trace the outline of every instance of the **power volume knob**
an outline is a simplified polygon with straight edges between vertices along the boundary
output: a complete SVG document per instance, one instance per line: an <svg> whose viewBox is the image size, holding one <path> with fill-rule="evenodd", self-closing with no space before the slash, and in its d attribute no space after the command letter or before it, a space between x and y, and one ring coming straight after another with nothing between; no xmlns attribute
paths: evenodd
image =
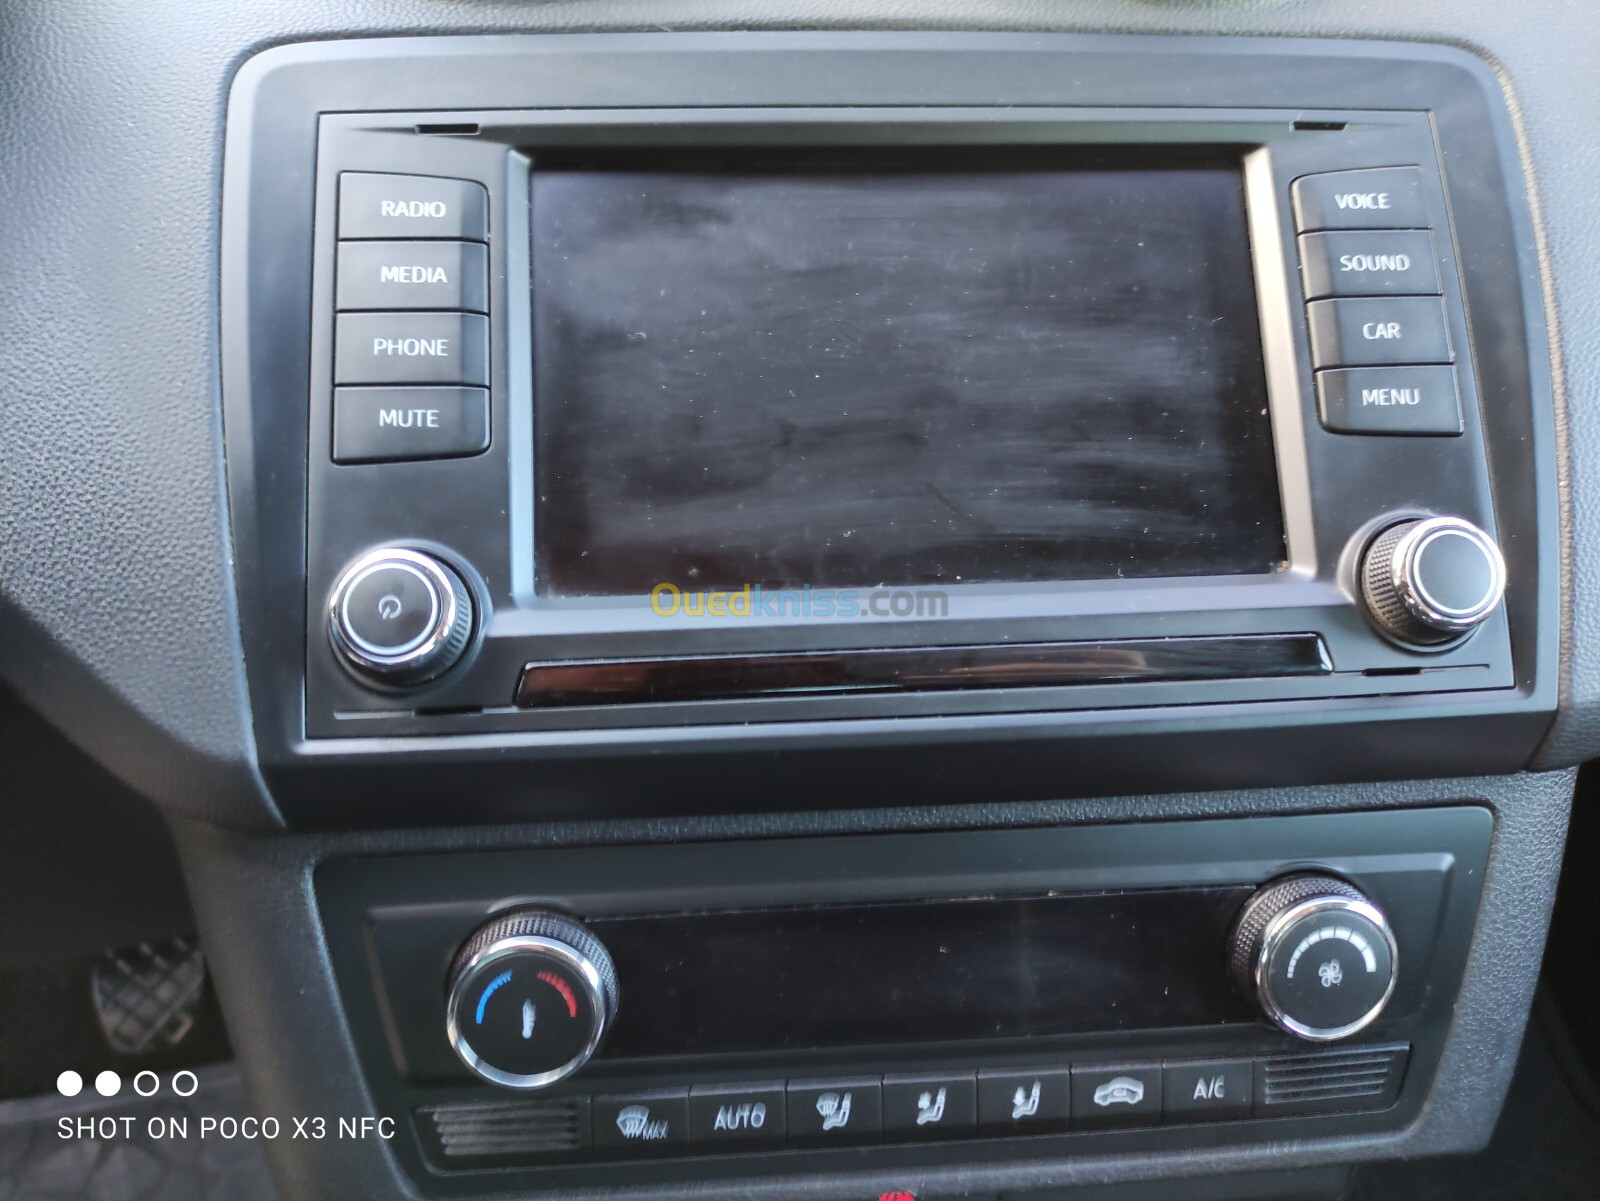
<svg viewBox="0 0 1600 1201"><path fill-rule="evenodd" d="M618 991L613 963L603 944L580 923L561 915L538 910L519 910L504 914L478 930L459 951L451 969L447 1005L447 1037L462 1063L482 1079L510 1088L533 1091L559 1082L580 1069L598 1048L618 1009Z"/></svg>
<svg viewBox="0 0 1600 1201"><path fill-rule="evenodd" d="M395 686L416 685L437 677L461 658L471 638L474 621L470 594L458 574L433 555L403 547L387 547L366 554L348 566L330 594L328 616L330 641L346 667L368 682Z"/></svg>
<svg viewBox="0 0 1600 1201"><path fill-rule="evenodd" d="M1492 537L1474 525L1458 517L1440 516L1401 522L1382 531L1372 542L1362 561L1361 583L1364 600L1376 624L1400 641L1426 646L1455 640L1481 625L1502 601L1506 576L1504 559Z"/></svg>
<svg viewBox="0 0 1600 1201"><path fill-rule="evenodd" d="M1332 1041L1360 1031L1376 1019L1386 1006L1395 988L1398 951L1385 915L1358 889L1337 877L1308 873L1285 877L1263 887L1246 903L1234 927L1230 968L1240 991L1256 1000L1264 1016L1289 1033L1311 1041Z"/></svg>

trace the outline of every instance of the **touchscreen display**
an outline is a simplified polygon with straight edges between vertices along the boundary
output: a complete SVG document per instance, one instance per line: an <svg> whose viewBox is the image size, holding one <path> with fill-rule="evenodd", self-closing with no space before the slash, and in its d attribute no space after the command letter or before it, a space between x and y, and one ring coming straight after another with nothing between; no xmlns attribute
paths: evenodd
<svg viewBox="0 0 1600 1201"><path fill-rule="evenodd" d="M758 169L535 168L531 182L537 581L550 596L643 595L665 582L684 589L833 588L1269 573L1282 567L1284 539L1240 170L1236 162L1151 168L960 162L959 154L929 166L769 163Z"/></svg>

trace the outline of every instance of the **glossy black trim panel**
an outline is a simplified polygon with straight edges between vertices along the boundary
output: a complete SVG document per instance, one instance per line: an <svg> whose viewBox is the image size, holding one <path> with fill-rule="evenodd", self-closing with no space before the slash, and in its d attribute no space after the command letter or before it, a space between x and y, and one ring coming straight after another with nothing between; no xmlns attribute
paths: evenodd
<svg viewBox="0 0 1600 1201"><path fill-rule="evenodd" d="M1231 638L1176 638L1078 643L889 648L795 654L698 656L693 657L529 663L517 688L517 704L527 708L704 700L756 696L1054 686L1121 681L1229 679L1327 674L1332 669L1323 642L1314 634Z"/></svg>

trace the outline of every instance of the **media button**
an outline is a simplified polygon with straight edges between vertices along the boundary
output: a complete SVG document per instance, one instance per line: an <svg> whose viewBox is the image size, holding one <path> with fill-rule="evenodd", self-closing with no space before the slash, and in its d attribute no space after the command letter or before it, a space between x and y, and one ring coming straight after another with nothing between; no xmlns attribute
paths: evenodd
<svg viewBox="0 0 1600 1201"><path fill-rule="evenodd" d="M1450 366L1400 366L1321 371L1316 375L1321 423L1328 431L1339 433L1394 435L1459 435L1462 427L1455 372Z"/></svg>
<svg viewBox="0 0 1600 1201"><path fill-rule="evenodd" d="M977 1125L977 1098L975 1073L968 1072L946 1075L886 1076L883 1083L883 1126L886 1139L896 1141L971 1136Z"/></svg>
<svg viewBox="0 0 1600 1201"><path fill-rule="evenodd" d="M345 172L340 176L338 236L344 239L461 239L485 241L488 233L488 201L485 187L469 180L406 175Z"/></svg>
<svg viewBox="0 0 1600 1201"><path fill-rule="evenodd" d="M1431 234L1426 231L1366 231L1303 234L1299 241L1306 300L1337 296L1435 295L1440 292L1439 274Z"/></svg>
<svg viewBox="0 0 1600 1201"><path fill-rule="evenodd" d="M1168 1122L1198 1122L1247 1118L1251 1113L1254 1065L1250 1059L1168 1062L1164 1066L1164 1119Z"/></svg>
<svg viewBox="0 0 1600 1201"><path fill-rule="evenodd" d="M1071 1068L1073 1126L1083 1128L1154 1125L1160 1121L1162 1108L1163 1071L1157 1063L1127 1066Z"/></svg>
<svg viewBox="0 0 1600 1201"><path fill-rule="evenodd" d="M1297 227L1302 232L1325 230L1429 228L1430 224L1423 194L1421 170L1411 166L1317 174L1296 179L1292 188Z"/></svg>
<svg viewBox="0 0 1600 1201"><path fill-rule="evenodd" d="M658 1156L680 1153L689 1147L688 1090L670 1090L643 1094L594 1098L592 1105L592 1144L597 1157Z"/></svg>
<svg viewBox="0 0 1600 1201"><path fill-rule="evenodd" d="M384 462L458 457L480 453L489 446L489 393L485 388L421 388L346 387L334 389L333 460L342 464Z"/></svg>
<svg viewBox="0 0 1600 1201"><path fill-rule="evenodd" d="M1068 1126L1071 1108L1070 1072L1063 1067L1028 1072L1011 1069L984 1069L978 1074L978 1118L980 1131L987 1134L1028 1134L1064 1130Z"/></svg>
<svg viewBox="0 0 1600 1201"><path fill-rule="evenodd" d="M882 1137L882 1086L878 1079L853 1079L834 1082L790 1082L787 1088L787 1121L789 1146L816 1146L877 1143Z"/></svg>
<svg viewBox="0 0 1600 1201"><path fill-rule="evenodd" d="M1442 299L1434 297L1382 297L1320 300L1307 305L1313 364L1316 368L1380 365L1449 363L1452 359Z"/></svg>
<svg viewBox="0 0 1600 1201"><path fill-rule="evenodd" d="M779 1149L785 1144L786 1100L784 1085L779 1083L734 1086L714 1085L695 1086L691 1090L689 1103L691 1144L696 1151L747 1151Z"/></svg>
<svg viewBox="0 0 1600 1201"><path fill-rule="evenodd" d="M488 385L489 333L487 317L472 313L423 313L349 313L336 316L335 383L342 384L445 384Z"/></svg>
<svg viewBox="0 0 1600 1201"><path fill-rule="evenodd" d="M337 250L336 303L337 310L447 310L488 311L487 247L483 243L456 241L403 242L395 241L341 242Z"/></svg>

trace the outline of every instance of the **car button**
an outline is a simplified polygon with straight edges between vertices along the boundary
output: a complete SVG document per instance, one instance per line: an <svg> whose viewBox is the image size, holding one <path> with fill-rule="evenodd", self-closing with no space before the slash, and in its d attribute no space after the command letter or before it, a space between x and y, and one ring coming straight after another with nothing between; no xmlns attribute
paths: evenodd
<svg viewBox="0 0 1600 1201"><path fill-rule="evenodd" d="M1304 234L1299 239L1306 299L1313 300L1329 296L1436 295L1441 290L1431 235L1425 231L1365 231Z"/></svg>
<svg viewBox="0 0 1600 1201"><path fill-rule="evenodd" d="M881 1085L878 1080L853 1079L835 1082L791 1082L787 1088L787 1125L789 1146L839 1145L878 1142L882 1134L882 1104Z"/></svg>
<svg viewBox="0 0 1600 1201"><path fill-rule="evenodd" d="M1307 305L1313 362L1316 368L1378 365L1450 363L1451 357L1442 299L1431 297L1382 297L1320 300Z"/></svg>
<svg viewBox="0 0 1600 1201"><path fill-rule="evenodd" d="M1164 1064L1163 1108L1164 1120L1168 1122L1194 1122L1248 1118L1251 1112L1254 1065L1250 1059L1170 1062Z"/></svg>
<svg viewBox="0 0 1600 1201"><path fill-rule="evenodd" d="M1159 1122L1162 1109L1162 1069L1160 1065L1145 1064L1130 1066L1071 1068L1073 1124L1076 1128L1151 1125Z"/></svg>
<svg viewBox="0 0 1600 1201"><path fill-rule="evenodd" d="M1421 170L1415 166L1348 171L1305 176L1295 181L1292 188L1297 227L1302 232L1322 230L1427 228L1430 224L1423 195Z"/></svg>
<svg viewBox="0 0 1600 1201"><path fill-rule="evenodd" d="M978 1119L982 1133L1004 1134L1027 1134L1066 1129L1071 1109L1070 1073L1065 1067L1028 1072L1009 1069L989 1069L980 1071L978 1078Z"/></svg>
<svg viewBox="0 0 1600 1201"><path fill-rule="evenodd" d="M352 313L336 315L335 382L341 384L445 384L488 385L488 319L482 315L457 313Z"/></svg>
<svg viewBox="0 0 1600 1201"><path fill-rule="evenodd" d="M466 180L406 175L345 172L340 176L338 236L344 239L449 239L486 240L488 229L487 192L481 184Z"/></svg>
<svg viewBox="0 0 1600 1201"><path fill-rule="evenodd" d="M1316 375L1321 423L1329 431L1339 433L1408 435L1458 435L1462 429L1454 368L1446 366L1400 366L1321 371Z"/></svg>
<svg viewBox="0 0 1600 1201"><path fill-rule="evenodd" d="M462 310L488 312L487 246L479 242L441 241L424 242L370 241L339 243L337 259L336 308L340 310Z"/></svg>
<svg viewBox="0 0 1600 1201"><path fill-rule="evenodd" d="M698 1151L745 1151L779 1149L785 1144L786 1102L784 1084L780 1083L734 1086L710 1085L691 1088L689 1105L691 1145Z"/></svg>
<svg viewBox="0 0 1600 1201"><path fill-rule="evenodd" d="M599 1157L647 1156L668 1155L686 1150L689 1144L688 1090L671 1090L644 1094L595 1098L592 1103L592 1144L595 1152Z"/></svg>
<svg viewBox="0 0 1600 1201"><path fill-rule="evenodd" d="M480 453L489 446L489 393L485 388L424 388L343 387L335 389L334 406L333 460L342 464L384 462L458 457Z"/></svg>
<svg viewBox="0 0 1600 1201"><path fill-rule="evenodd" d="M943 1075L888 1076L883 1081L883 1126L886 1139L894 1141L970 1136L976 1130L977 1100L975 1073L969 1072Z"/></svg>

